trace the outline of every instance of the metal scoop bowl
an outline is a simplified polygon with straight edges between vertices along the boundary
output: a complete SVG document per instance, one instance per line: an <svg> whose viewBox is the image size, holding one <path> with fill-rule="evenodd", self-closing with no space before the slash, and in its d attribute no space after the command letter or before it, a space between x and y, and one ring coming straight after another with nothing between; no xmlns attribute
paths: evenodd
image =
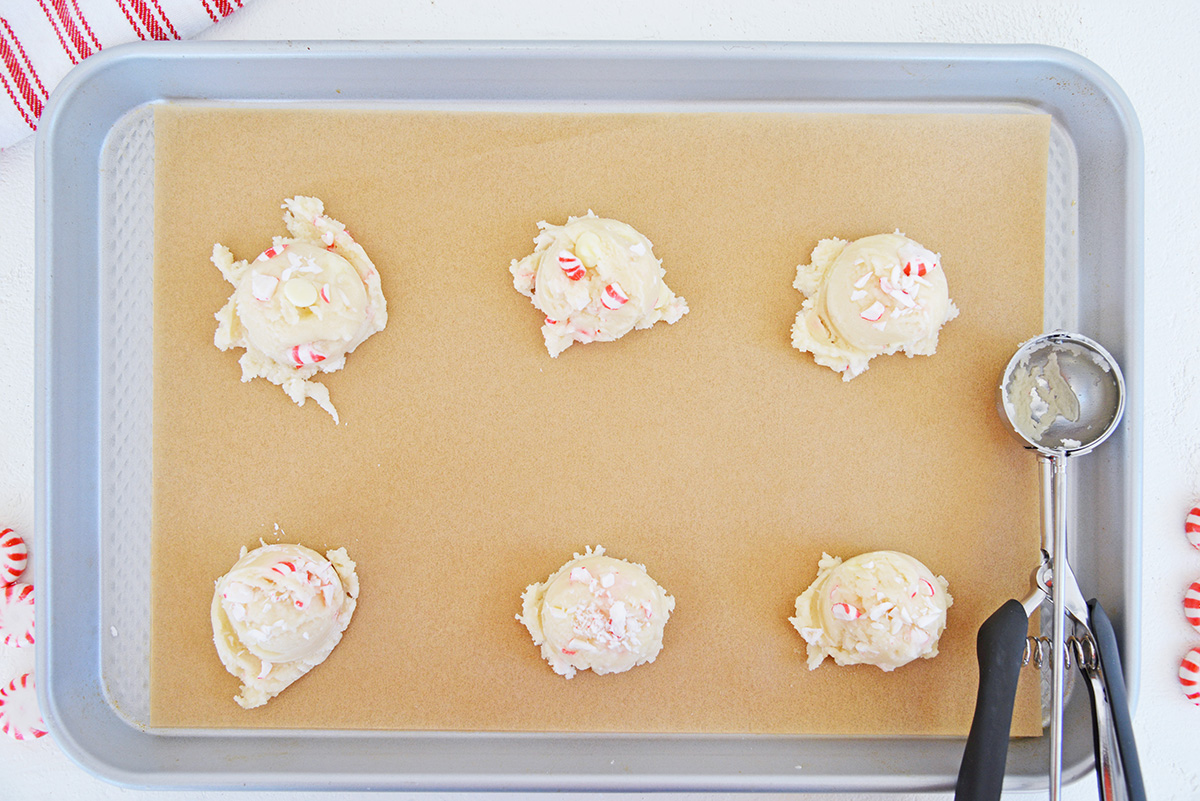
<svg viewBox="0 0 1200 801"><path fill-rule="evenodd" d="M1125 383L1118 364L1108 351L1096 342L1084 336L1059 331L1026 341L1009 360L998 389L1000 410L1016 436L1028 447L1047 457L1084 455L1107 439L1117 427L1123 415L1125 403Z"/></svg>
<svg viewBox="0 0 1200 801"><path fill-rule="evenodd" d="M1117 362L1101 345L1083 335L1055 332L1030 339L1018 349L1006 367L998 389L1000 413L1026 448L1036 451L1041 468L1042 566L1033 592L1025 601L1009 600L981 626L976 644L981 676L976 708L956 786L957 801L1000 799L1013 706L1030 615L1049 594L1052 600L1053 624L1050 797L1054 801L1061 795L1062 765L1063 674L1067 660L1066 617L1072 618L1077 638L1092 644L1090 659L1080 660L1092 697L1098 783L1102 799L1145 798L1115 637L1107 617L1096 601L1085 602L1068 562L1066 527L1067 492L1066 469L1068 459L1088 453L1107 439L1119 425L1125 406L1125 383Z"/></svg>

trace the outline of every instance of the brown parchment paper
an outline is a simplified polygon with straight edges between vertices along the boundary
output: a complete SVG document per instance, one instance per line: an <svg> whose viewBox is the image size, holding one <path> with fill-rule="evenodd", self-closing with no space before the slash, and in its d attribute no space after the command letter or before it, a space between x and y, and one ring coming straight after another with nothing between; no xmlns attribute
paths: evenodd
<svg viewBox="0 0 1200 801"><path fill-rule="evenodd" d="M1038 552L1036 463L1005 431L993 402L1000 371L1019 342L1041 331L1048 117L1038 115L550 114L257 110L165 105L155 115L155 190L152 723L156 726L902 734L965 734L978 683L974 642L978 625L1006 599L1025 595ZM312 402L300 409L263 379L242 385L236 352L216 351L213 315L231 291L208 259L215 241L250 259L283 232L280 202L291 194L316 194L367 250L382 274L390 324L351 355L345 370L324 378L343 421L339 427ZM820 237L852 238L899 229L941 254L960 317L945 327L936 357L881 357L849 384L790 347L789 330L802 299L791 283ZM324 664L261 709L243 711L213 647L208 613L214 581L260 539L348 549L361 574L361 602L343 641ZM537 222L590 210L628 222L651 238L670 285L692 308L681 321L548 357L539 331L542 316L512 287L508 264L530 252ZM869 666L805 668L804 643L787 621L823 550L842 557L884 548L907 551L947 578L955 600L939 656L886 673ZM598 544L641 564L678 600L658 661L623 674L564 679L550 672L515 615L524 586L544 579L584 546ZM1036 672L1024 670L1013 733L1040 734Z"/></svg>

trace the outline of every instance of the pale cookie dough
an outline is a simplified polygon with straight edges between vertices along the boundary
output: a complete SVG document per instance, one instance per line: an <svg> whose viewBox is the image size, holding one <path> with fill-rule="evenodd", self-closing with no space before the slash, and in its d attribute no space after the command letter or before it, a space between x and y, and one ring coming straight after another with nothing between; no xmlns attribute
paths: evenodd
<svg viewBox="0 0 1200 801"><path fill-rule="evenodd" d="M829 655L838 665L869 664L891 671L918 658L931 658L937 655L939 639L946 626L947 612L953 601L944 578L933 574L926 566L911 556L893 551L875 551L845 560L824 553L819 563L817 579L796 599L796 615L790 621L807 643L808 667L812 671Z"/></svg>
<svg viewBox="0 0 1200 801"><path fill-rule="evenodd" d="M651 242L632 227L616 220L597 217L590 210L585 217L570 217L562 227L542 221L532 254L510 265L515 289L530 298L534 306L546 315L542 331L550 356L555 357L574 342L613 341L635 328L645 330L661 319L673 324L689 311L685 299L676 296L664 283L665 271L653 254Z"/></svg>
<svg viewBox="0 0 1200 801"><path fill-rule="evenodd" d="M215 646L223 666L242 683L241 692L233 699L245 709L261 706L326 659L339 642L354 613L359 586L354 563L343 548L327 551L327 558L299 544L264 545L248 553L243 546L238 562L216 584L211 610Z"/></svg>
<svg viewBox="0 0 1200 801"><path fill-rule="evenodd" d="M811 255L811 265L799 265L794 285L806 298L792 328L792 345L800 351L812 353L815 361L840 373L847 382L867 369L870 358L902 351L909 356L935 354L940 327L958 315L958 309L949 298L946 278L939 256L898 232L869 236L850 242L836 238L821 240Z"/></svg>
<svg viewBox="0 0 1200 801"><path fill-rule="evenodd" d="M323 214L323 203L318 198L299 196L284 201L284 220L291 237L274 237L272 246L252 261L234 261L231 251L220 243L214 245L211 260L235 288L227 304L216 314L218 325L213 342L221 351L237 347L246 349L240 360L243 383L259 376L281 386L291 399L301 406L310 396L338 422L338 416L325 386L311 379L319 372L329 373L343 368L347 355L374 333L386 327L387 312L378 272L362 247L353 240L343 224Z"/></svg>
<svg viewBox="0 0 1200 801"><path fill-rule="evenodd" d="M662 648L663 631L676 602L646 573L645 566L606 556L602 546L593 550L589 547L583 555L578 554L543 583L530 584L522 595L522 612L517 617L526 627L553 670L569 679L579 670L591 669L597 674L618 673L655 660Z"/></svg>

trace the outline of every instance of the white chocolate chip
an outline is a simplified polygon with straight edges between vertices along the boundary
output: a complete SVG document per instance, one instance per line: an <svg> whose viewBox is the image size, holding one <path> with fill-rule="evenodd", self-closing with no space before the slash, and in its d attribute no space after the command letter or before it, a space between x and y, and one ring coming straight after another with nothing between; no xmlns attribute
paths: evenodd
<svg viewBox="0 0 1200 801"><path fill-rule="evenodd" d="M300 278L292 278L285 283L283 288L284 294L288 301L298 308L308 307L315 303L318 297L317 291L310 281Z"/></svg>
<svg viewBox="0 0 1200 801"><path fill-rule="evenodd" d="M599 260L601 244L600 238L593 231L583 231L576 240L574 246L574 255L589 269L595 268Z"/></svg>

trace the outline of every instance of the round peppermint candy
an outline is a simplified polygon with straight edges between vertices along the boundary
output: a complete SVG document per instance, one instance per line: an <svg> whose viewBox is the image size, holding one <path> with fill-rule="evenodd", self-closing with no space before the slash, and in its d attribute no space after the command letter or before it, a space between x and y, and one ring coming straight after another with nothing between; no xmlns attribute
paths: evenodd
<svg viewBox="0 0 1200 801"><path fill-rule="evenodd" d="M1179 678L1186 697L1195 704L1200 705L1200 646L1191 649L1183 659L1179 669Z"/></svg>
<svg viewBox="0 0 1200 801"><path fill-rule="evenodd" d="M1185 534L1190 544L1195 548L1200 549L1200 506L1193 506L1189 511L1185 520Z"/></svg>
<svg viewBox="0 0 1200 801"><path fill-rule="evenodd" d="M1189 624L1200 632L1200 579L1190 585L1185 593L1183 605L1185 616Z"/></svg>
<svg viewBox="0 0 1200 801"><path fill-rule="evenodd" d="M23 539L10 528L5 528L0 533L0 586L15 583L25 569L27 562L27 548Z"/></svg>
<svg viewBox="0 0 1200 801"><path fill-rule="evenodd" d="M3 587L0 591L0 636L4 645L22 647L34 644L34 588L31 584L17 583Z"/></svg>
<svg viewBox="0 0 1200 801"><path fill-rule="evenodd" d="M0 689L0 730L17 740L37 739L47 734L46 726L38 710L34 681L31 674L26 673Z"/></svg>

